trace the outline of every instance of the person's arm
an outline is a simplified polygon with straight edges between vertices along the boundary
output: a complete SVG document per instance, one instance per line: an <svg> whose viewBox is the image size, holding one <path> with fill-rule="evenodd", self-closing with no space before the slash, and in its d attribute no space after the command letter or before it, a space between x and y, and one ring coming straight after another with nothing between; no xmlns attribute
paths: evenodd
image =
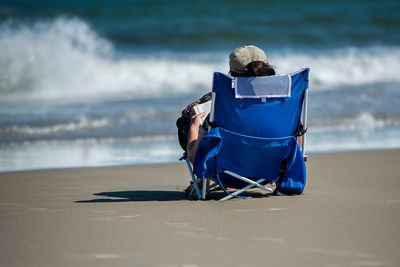
<svg viewBox="0 0 400 267"><path fill-rule="evenodd" d="M203 133L200 130L200 126L203 120L203 118L208 114L204 112L193 116L191 120L191 123L188 134L188 138L187 149L186 148L188 158L191 163L193 164L196 153L198 145L200 141L203 137Z"/></svg>
<svg viewBox="0 0 400 267"><path fill-rule="evenodd" d="M302 149L303 136L298 136L297 139L298 146Z"/></svg>

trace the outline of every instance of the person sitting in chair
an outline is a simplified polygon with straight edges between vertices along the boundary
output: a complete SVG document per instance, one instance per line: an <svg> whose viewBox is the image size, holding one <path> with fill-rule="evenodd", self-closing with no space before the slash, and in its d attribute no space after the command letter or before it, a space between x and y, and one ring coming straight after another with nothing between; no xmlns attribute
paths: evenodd
<svg viewBox="0 0 400 267"><path fill-rule="evenodd" d="M236 77L243 77L266 76L275 75L275 69L269 64L267 56L263 50L253 45L247 45L235 49L229 56L230 75ZM200 113L191 116L190 125L188 125L187 136L180 137L181 146L184 147L186 140L186 145L185 149L187 156L191 163L193 164L198 145L205 133L205 131L201 126L204 119L207 115L207 113ZM211 92L186 107L184 111L192 109L194 105L207 101L211 99Z"/></svg>

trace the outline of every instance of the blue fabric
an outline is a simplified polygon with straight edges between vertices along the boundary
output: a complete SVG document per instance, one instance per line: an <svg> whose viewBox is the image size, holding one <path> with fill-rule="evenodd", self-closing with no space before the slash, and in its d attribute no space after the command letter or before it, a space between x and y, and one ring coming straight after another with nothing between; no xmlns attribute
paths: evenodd
<svg viewBox="0 0 400 267"><path fill-rule="evenodd" d="M306 182L306 168L303 156L298 145L296 144L294 150L291 155L287 172L286 171L285 176L279 189L279 193L280 192L287 195L296 194L300 194L303 192Z"/></svg>
<svg viewBox="0 0 400 267"><path fill-rule="evenodd" d="M223 170L229 170L243 176L256 180L263 178L270 182L278 181L281 163L284 159L288 160L288 169L283 180L279 192L286 194L299 194L303 192L306 181L306 170L303 157L294 136L298 130L304 93L308 86L308 76L309 68L292 75L291 98L266 99L266 103L258 99L236 99L232 83L232 77L219 73L214 73L213 90L217 95L215 103L215 127L203 138L198 147L194 164L194 171L197 177L202 178L214 177L218 174L224 184L239 188L244 186L236 179L223 174Z"/></svg>
<svg viewBox="0 0 400 267"><path fill-rule="evenodd" d="M261 178L266 179L266 182L276 182L279 177L279 170L281 165L281 161L285 159L289 161L288 168L279 191L285 194L300 194L303 192L306 180L306 172L304 160L300 150L294 137L272 138L264 138L247 136L231 132L218 127L211 130L203 139L199 144L194 165L194 171L197 177L203 178L214 177L219 174L222 182L228 186L240 188L247 184L222 173L225 169L241 175L256 180Z"/></svg>
<svg viewBox="0 0 400 267"><path fill-rule="evenodd" d="M274 137L291 136L296 133L300 117L303 100L303 92L308 86L308 76L309 68L304 70L292 76L291 97L287 98L280 98L266 99L266 103L259 99L235 99L235 93L232 87L232 77L226 75L221 73L214 73L213 91L217 94L215 105L215 125L231 131L241 133L247 135L261 137Z"/></svg>

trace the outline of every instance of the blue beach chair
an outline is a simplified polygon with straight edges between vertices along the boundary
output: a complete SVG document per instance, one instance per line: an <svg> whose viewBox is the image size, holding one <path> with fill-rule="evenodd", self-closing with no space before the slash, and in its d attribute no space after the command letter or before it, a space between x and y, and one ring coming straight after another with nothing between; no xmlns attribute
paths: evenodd
<svg viewBox="0 0 400 267"><path fill-rule="evenodd" d="M301 194L304 189L306 180L305 153L305 134L307 122L308 77L310 69L306 68L292 74L284 75L253 77L233 77L220 73L214 73L212 90L213 94L212 106L210 114L210 130L200 142L196 154L193 168L185 155L180 159L186 161L194 186L190 195L196 194L198 199L205 199L207 192L216 187L221 189L228 195L220 200L238 197L244 192L254 187L258 188L268 193L295 194ZM301 148L298 143L297 138L302 135ZM226 187L238 189L233 193ZM275 184L275 189L271 188L271 184Z"/></svg>

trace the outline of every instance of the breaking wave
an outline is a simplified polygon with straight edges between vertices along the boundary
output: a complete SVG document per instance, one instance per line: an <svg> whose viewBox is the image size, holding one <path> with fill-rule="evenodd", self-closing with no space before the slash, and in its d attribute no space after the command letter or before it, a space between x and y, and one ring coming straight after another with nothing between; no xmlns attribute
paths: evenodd
<svg viewBox="0 0 400 267"><path fill-rule="evenodd" d="M133 52L121 55L108 40L100 36L85 22L76 18L57 18L53 20L37 22L30 25L16 24L9 22L0 25L0 92L2 100L39 99L83 99L91 97L129 97L152 96L175 93L189 93L201 90L208 91L211 84L212 71L227 71L227 51L222 52L184 53L172 52L168 54L161 54ZM400 66L400 47L377 47L373 48L346 48L337 50L310 52L275 52L270 56L271 62L277 66L281 72L291 72L306 66L311 68L311 84L316 89L379 83L400 83L400 75L396 74Z"/></svg>
<svg viewBox="0 0 400 267"><path fill-rule="evenodd" d="M307 66L311 68L311 81L313 86L317 88L336 88L342 86L357 86L370 84L391 83L400 83L400 77L397 73L397 70L400 66L400 47L387 47L357 48L349 48L331 51L324 51L317 53L288 53L281 55L276 58L280 68L286 72L290 72L293 66Z"/></svg>
<svg viewBox="0 0 400 267"><path fill-rule="evenodd" d="M126 95L139 96L188 91L207 84L214 67L206 63L199 63L193 60L179 60L172 58L161 58L149 55L131 54L122 58L118 56L111 43L97 35L89 25L78 19L71 19L60 18L49 22L39 22L30 26L5 24L0 27L0 92L2 97L39 99L44 98L70 98L105 95L110 96Z"/></svg>

